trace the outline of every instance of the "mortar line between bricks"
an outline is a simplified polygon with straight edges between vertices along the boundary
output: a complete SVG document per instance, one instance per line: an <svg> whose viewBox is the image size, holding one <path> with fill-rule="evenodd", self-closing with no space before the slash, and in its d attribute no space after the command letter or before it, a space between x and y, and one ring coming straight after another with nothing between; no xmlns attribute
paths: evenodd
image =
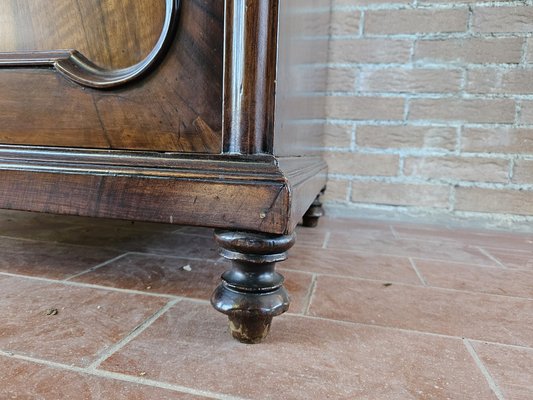
<svg viewBox="0 0 533 400"><path fill-rule="evenodd" d="M411 265L411 266L419 279L422 285L423 286L427 287L428 286L427 282L421 273L416 265L416 264L412 257L410 257L408 258Z"/></svg>
<svg viewBox="0 0 533 400"><path fill-rule="evenodd" d="M433 9L442 10L463 9L467 7L467 4L461 4L453 3L449 4L443 3L431 3L433 2L424 3L423 5L416 3L416 9L413 4L400 3L393 1L379 4L355 5L338 5L334 6L334 11L358 11L362 10L377 11L385 10L389 11L408 10L422 10ZM501 7L524 6L524 0L512 0L510 1L480 1L474 4L477 6L486 7Z"/></svg>
<svg viewBox="0 0 533 400"><path fill-rule="evenodd" d="M369 98L376 99L404 99L407 97L411 100L448 100L485 101L490 103L505 100L533 100L533 94L501 92L503 93L477 93L473 92L449 91L442 92L440 91L418 91L406 89L393 91L368 90L355 92L337 91L331 91L320 93L321 96L338 97L345 97L361 99ZM495 124L501 124L512 127L515 123L515 110L512 121L490 120L486 122L482 121L480 123ZM456 121L464 123L470 122L462 119L455 120L451 118L447 119L437 119L434 121ZM426 119L414 119L414 121L420 120L425 121L429 121ZM474 120L473 123L478 122Z"/></svg>
<svg viewBox="0 0 533 400"><path fill-rule="evenodd" d="M395 69L410 71L418 69L450 70L454 71L466 68L470 70L478 70L483 71L489 68L497 68L503 71L509 71L524 70L529 71L533 69L533 65L522 66L517 63L504 63L492 62L477 63L452 61L446 62L432 62L415 60L412 64L407 62L403 63L383 62L377 62L373 63L367 62L332 62L322 65L314 65L315 69L319 67L326 68L354 68L359 67L365 70L378 71L382 70Z"/></svg>
<svg viewBox="0 0 533 400"><path fill-rule="evenodd" d="M364 38L365 34L366 14L366 10L361 10L360 12L359 29L359 33L358 31L359 37L360 38ZM334 39L334 36L332 35L331 39L335 40Z"/></svg>
<svg viewBox="0 0 533 400"><path fill-rule="evenodd" d="M354 151L347 148L335 148L327 147L324 150L334 154L349 154L354 153L358 154L385 155L399 155L415 157L426 157L442 158L449 157L459 159L491 159L511 161L512 160L520 160L533 161L533 155L525 154L521 155L515 154L475 152L462 152L458 154L455 150L443 150L436 148L394 148L372 147L368 146L363 148L359 148Z"/></svg>
<svg viewBox="0 0 533 400"><path fill-rule="evenodd" d="M0 356L33 363L46 366L55 369L59 369L67 371L96 377L103 378L125 382L151 387L169 390L176 392L185 393L193 395L206 397L221 400L247 400L239 397L230 396L209 391L199 390L183 386L133 376L104 370L89 370L85 368L68 365L52 361L22 355L11 352L0 350Z"/></svg>
<svg viewBox="0 0 533 400"><path fill-rule="evenodd" d="M119 341L104 350L98 355L97 359L90 364L86 369L93 371L97 369L102 363L114 354L119 351L136 338L155 322L160 317L178 303L182 299L172 299L157 311L136 327Z"/></svg>
<svg viewBox="0 0 533 400"><path fill-rule="evenodd" d="M499 400L506 400L501 390L482 361L479 357L471 343L467 339L463 339L463 343L478 368L486 380L489 386L498 399Z"/></svg>
<svg viewBox="0 0 533 400"><path fill-rule="evenodd" d="M375 182L395 184L414 184L428 186L445 186L454 185L463 188L476 188L481 189L504 190L533 191L533 184L519 184L507 182L492 182L468 181L457 179L453 179L413 176L385 176L351 175L335 173L330 173L329 177L333 180L350 180L354 182ZM375 203L369 205L380 206L386 206L386 204L382 205ZM392 208L401 207L401 205L396 205ZM374 153L364 153L367 154L376 154ZM498 214L497 212L489 214Z"/></svg>
<svg viewBox="0 0 533 400"><path fill-rule="evenodd" d="M519 64L523 66L527 65L528 49L528 40L526 39L523 44L522 49L522 53L521 57L520 62Z"/></svg>
<svg viewBox="0 0 533 400"><path fill-rule="evenodd" d="M472 35L473 34L472 29L474 17L473 5L467 5L468 8L467 25L466 33L470 35Z"/></svg>
<svg viewBox="0 0 533 400"><path fill-rule="evenodd" d="M510 159L509 168L509 182L511 182L513 181L515 168L516 159L517 158L513 157Z"/></svg>
<svg viewBox="0 0 533 400"><path fill-rule="evenodd" d="M448 199L449 205L447 211L448 209L448 212L452 213L455 211L457 200L457 196L456 189L455 185L450 185L449 190L449 195Z"/></svg>
<svg viewBox="0 0 533 400"><path fill-rule="evenodd" d="M130 254L129 252L125 252L125 253L101 263L95 266L89 268L83 271L69 276L61 280L63 281L67 281L97 270L108 265L125 257L129 255Z"/></svg>

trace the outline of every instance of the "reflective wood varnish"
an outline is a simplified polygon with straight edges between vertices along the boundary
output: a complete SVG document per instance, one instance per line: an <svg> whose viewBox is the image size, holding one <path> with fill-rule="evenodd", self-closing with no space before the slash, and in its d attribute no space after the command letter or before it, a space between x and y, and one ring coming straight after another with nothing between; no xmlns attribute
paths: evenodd
<svg viewBox="0 0 533 400"><path fill-rule="evenodd" d="M182 0L180 22L168 53L154 72L140 80L110 91L84 89L49 68L36 68L31 66L0 69L0 143L6 144L166 151L220 153L222 129L222 70L224 22L222 1ZM148 55L160 37L167 9L165 0L88 0L84 1L64 0L7 0L0 3L0 50L6 52L25 52L76 49L97 66L107 69L123 68L136 64Z"/></svg>

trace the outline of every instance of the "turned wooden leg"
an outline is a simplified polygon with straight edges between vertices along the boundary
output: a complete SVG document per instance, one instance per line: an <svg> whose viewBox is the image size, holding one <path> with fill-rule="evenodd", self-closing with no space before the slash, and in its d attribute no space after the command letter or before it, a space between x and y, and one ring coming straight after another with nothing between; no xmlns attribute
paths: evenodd
<svg viewBox="0 0 533 400"><path fill-rule="evenodd" d="M306 227L316 227L318 224L319 218L324 215L324 210L320 198L324 194L325 188L317 197L303 217L302 221L302 225Z"/></svg>
<svg viewBox="0 0 533 400"><path fill-rule="evenodd" d="M223 274L221 283L212 295L211 302L214 308L228 316L230 329L233 337L238 340L245 343L259 343L268 335L273 317L277 316L287 311L290 302L288 294L283 285L284 280L283 276L275 271L275 263L287 259L287 252L295 242L294 235L278 236L258 233L226 231L216 230L215 239L220 246L222 256L232 261L232 268Z"/></svg>

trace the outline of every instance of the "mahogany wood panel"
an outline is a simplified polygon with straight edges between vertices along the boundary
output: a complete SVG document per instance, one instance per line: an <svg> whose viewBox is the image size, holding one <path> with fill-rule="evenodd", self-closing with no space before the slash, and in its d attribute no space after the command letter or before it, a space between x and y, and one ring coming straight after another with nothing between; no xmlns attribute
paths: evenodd
<svg viewBox="0 0 533 400"><path fill-rule="evenodd" d="M222 132L222 103L224 6L223 2L202 0L182 0L181 15L175 39L161 65L144 79L122 88L103 91L82 88L51 70L30 68L0 69L0 142L6 144L186 152L215 153L221 152ZM63 27L48 40L59 43L59 35L67 35L72 31L78 31L71 40L85 37L86 47L84 51L96 53L100 61L118 65L137 59L153 39L152 31L159 31L161 27L159 13L164 5L162 0L157 7L143 1L127 10L121 9L122 0L97 1L108 6L94 13L93 19L119 10L128 13L121 18L130 22L105 29L105 21L88 26L69 20L84 12L57 13L57 26ZM113 46L129 46L125 37L134 34L141 25L151 25L150 29L142 27L138 34L144 37L138 51L129 56L116 55ZM31 20L37 18L22 8L18 10L18 21L29 20L32 26L40 24ZM24 31L28 27L18 25L10 30L13 44L17 43L16 33ZM0 21L13 19L5 4L0 10ZM109 36L119 30L118 38L100 42L93 40L102 36ZM32 35L25 33L20 41L27 48ZM66 8L79 2L61 0ZM146 16L141 11L153 8ZM149 20L151 14L157 15L153 21ZM36 43L40 46L54 43ZM23 0L29 5L31 0ZM47 2L40 0L36 4Z"/></svg>
<svg viewBox="0 0 533 400"><path fill-rule="evenodd" d="M78 1L74 0L1 0L0 5L0 13L2 17L0 25L0 52L27 51L44 51L66 49L74 49L79 51L96 64L107 69L126 68L144 59L156 43L161 32L165 15L165 0L131 0L111 1L89 0Z"/></svg>

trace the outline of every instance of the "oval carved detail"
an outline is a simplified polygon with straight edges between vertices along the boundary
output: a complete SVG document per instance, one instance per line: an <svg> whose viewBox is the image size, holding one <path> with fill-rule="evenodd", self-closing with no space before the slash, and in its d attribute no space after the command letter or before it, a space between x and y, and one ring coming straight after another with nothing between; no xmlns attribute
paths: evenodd
<svg viewBox="0 0 533 400"><path fill-rule="evenodd" d="M6 2L0 9L0 25L4 25L4 31L0 30L4 40L0 40L0 68L27 67L52 67L67 78L83 86L100 89L114 88L126 84L143 76L151 70L164 56L173 39L176 28L180 5L180 0L158 0L164 3L164 12L157 16L157 11L161 11L162 3L157 10L155 1L147 2L147 9L143 9L141 1L115 0L93 0L87 3L83 3L76 0L45 0L33 0L37 3L16 0ZM99 48L102 54L92 54L95 58L99 58L98 62L91 60L89 56L76 49L58 50L27 49L30 39L40 42L48 40L42 35L51 35L49 42L63 44L61 35L80 38L90 48L89 39L105 39L106 45ZM52 8L49 18L58 18L53 28L43 28L43 21L32 21L31 7L46 7L52 3L59 7ZM118 20L112 20L114 15L135 20L122 27L117 25ZM146 27L146 20L160 20L157 26ZM121 29L120 37L115 39L109 35ZM17 49L13 51L5 51L10 45ZM143 12L150 12L154 15L143 15ZM26 2L27 9L21 9ZM16 17L17 26L12 22ZM158 26L161 31L157 37ZM138 59L141 54L143 59Z"/></svg>

